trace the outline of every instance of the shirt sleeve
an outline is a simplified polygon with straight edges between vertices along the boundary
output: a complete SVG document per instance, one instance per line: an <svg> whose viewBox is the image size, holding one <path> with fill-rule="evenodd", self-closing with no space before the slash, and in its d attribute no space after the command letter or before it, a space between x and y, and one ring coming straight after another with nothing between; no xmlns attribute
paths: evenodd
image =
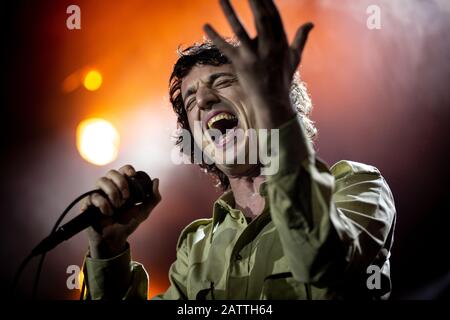
<svg viewBox="0 0 450 320"><path fill-rule="evenodd" d="M188 262L188 247L187 240L185 237L177 247L176 260L172 264L169 270L169 277L170 285L166 292L162 294L157 295L151 299L154 300L188 300L187 288Z"/></svg>
<svg viewBox="0 0 450 320"><path fill-rule="evenodd" d="M279 148L272 155L273 159L279 162L279 171L268 177L265 187L273 221L277 229L286 256L294 277L299 281L324 286L330 285L342 279L345 274L365 272L367 267L374 262L383 250L389 251L395 214L394 200L388 185L375 167L343 160L330 169L316 157L309 141L305 136L302 126L297 117L279 127Z"/></svg>
<svg viewBox="0 0 450 320"><path fill-rule="evenodd" d="M148 289L148 276L142 264L131 260L130 248L128 247L124 252L112 258L106 259L96 259L86 256L83 270L87 291L84 300L146 300Z"/></svg>

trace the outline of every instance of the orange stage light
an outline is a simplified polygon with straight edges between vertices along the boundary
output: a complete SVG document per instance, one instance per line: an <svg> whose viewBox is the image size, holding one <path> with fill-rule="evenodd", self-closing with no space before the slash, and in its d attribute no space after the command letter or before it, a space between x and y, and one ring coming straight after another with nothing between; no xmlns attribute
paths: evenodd
<svg viewBox="0 0 450 320"><path fill-rule="evenodd" d="M85 75L83 83L86 89L90 91L94 91L99 89L102 84L102 75L96 70L91 70Z"/></svg>

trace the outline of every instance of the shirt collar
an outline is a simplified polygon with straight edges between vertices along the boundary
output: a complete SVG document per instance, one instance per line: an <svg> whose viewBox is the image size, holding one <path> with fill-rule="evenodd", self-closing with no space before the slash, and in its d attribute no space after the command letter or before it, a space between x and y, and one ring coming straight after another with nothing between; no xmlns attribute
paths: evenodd
<svg viewBox="0 0 450 320"><path fill-rule="evenodd" d="M213 226L214 226L219 222L220 222L224 219L227 214L238 215L239 210L234 209L235 204L235 200L231 189L222 194L214 203L213 210Z"/></svg>
<svg viewBox="0 0 450 320"><path fill-rule="evenodd" d="M239 209L234 209L235 205L235 201L233 193L231 189L229 189L222 194L214 203L213 208L213 228L217 223L221 223L227 214L229 214L236 219L240 217L244 217L244 215ZM263 214L267 211L268 202L267 195L267 181L263 181L259 188L259 191L262 196L266 198L266 202Z"/></svg>

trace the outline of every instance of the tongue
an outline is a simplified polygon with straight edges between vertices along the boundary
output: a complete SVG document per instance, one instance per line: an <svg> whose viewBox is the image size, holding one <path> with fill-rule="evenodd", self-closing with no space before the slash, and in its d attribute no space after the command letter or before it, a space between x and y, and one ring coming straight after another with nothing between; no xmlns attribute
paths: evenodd
<svg viewBox="0 0 450 320"><path fill-rule="evenodd" d="M227 129L231 129L237 126L238 121L235 119L227 120L229 119L223 119L216 121L212 126L212 128L216 129L221 131L222 134L225 134Z"/></svg>

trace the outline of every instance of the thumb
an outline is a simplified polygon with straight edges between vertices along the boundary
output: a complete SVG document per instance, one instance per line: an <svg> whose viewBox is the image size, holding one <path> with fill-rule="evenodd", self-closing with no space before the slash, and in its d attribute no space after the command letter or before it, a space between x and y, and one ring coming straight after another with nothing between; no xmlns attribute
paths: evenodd
<svg viewBox="0 0 450 320"><path fill-rule="evenodd" d="M313 23L309 22L301 26L297 31L293 41L291 45L291 59L294 70L295 69L297 68L301 60L301 57L307 40L309 33L314 26Z"/></svg>
<svg viewBox="0 0 450 320"><path fill-rule="evenodd" d="M156 178L154 179L153 180L153 194L155 198L155 202L158 203L161 199L161 195L159 189L159 180L160 179Z"/></svg>
<svg viewBox="0 0 450 320"><path fill-rule="evenodd" d="M156 178L152 180L152 194L151 198L147 201L141 204L137 207L138 211L138 220L141 221L145 220L149 215L151 212L161 200L161 196L159 190L159 179Z"/></svg>

